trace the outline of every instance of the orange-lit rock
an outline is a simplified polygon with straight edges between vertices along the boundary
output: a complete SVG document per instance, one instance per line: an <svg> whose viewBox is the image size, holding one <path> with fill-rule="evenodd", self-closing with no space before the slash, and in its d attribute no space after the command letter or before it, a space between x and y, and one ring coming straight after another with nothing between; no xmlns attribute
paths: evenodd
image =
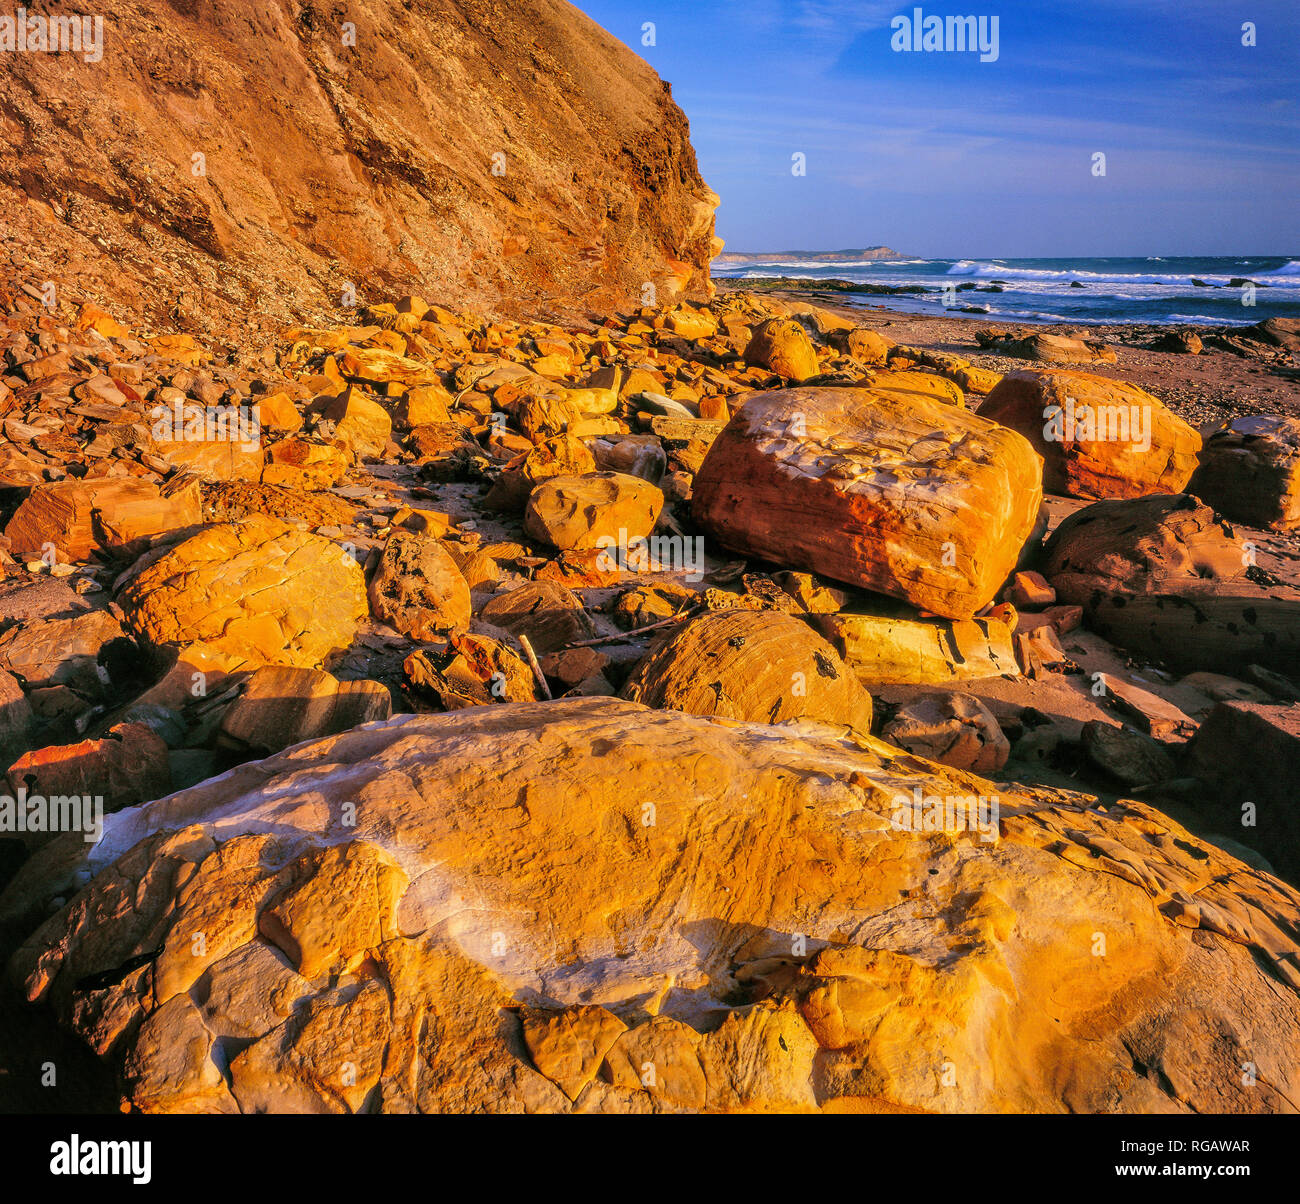
<svg viewBox="0 0 1300 1204"><path fill-rule="evenodd" d="M1023 437L954 406L918 395L904 399L855 388L785 390L753 395L712 445L694 482L693 515L711 536L730 549L897 597L945 617L968 618L990 601L1010 571L1034 525L1041 496L1039 461Z"/></svg>
<svg viewBox="0 0 1300 1204"><path fill-rule="evenodd" d="M1299 1086L1298 894L1137 802L1109 805L1066 791L1005 787L930 763L865 736L841 740L814 723L786 729L658 711L611 699L580 699L405 718L309 744L149 805L109 815L88 885L39 924L49 902L87 869L88 847L74 835L44 846L0 895L0 918L32 933L10 960L11 981L124 1069L123 1101L143 1110L392 1111L967 1111L1232 1113L1292 1111ZM998 796L998 824L951 808L928 828L914 823L911 800ZM227 1085L214 1058L213 1033L242 1033ZM163 952L114 978L100 973L161 947ZM202 974L218 988L196 1006L189 993ZM202 959L192 955L196 931L210 934Z"/></svg>
<svg viewBox="0 0 1300 1204"><path fill-rule="evenodd" d="M346 648L368 610L363 575L355 560L340 547L323 538L295 530L277 520L254 514L239 523L213 525L174 547L128 582L119 596L129 629L144 643L155 646L203 642L251 667L276 663L316 669L331 652Z"/></svg>
<svg viewBox="0 0 1300 1204"><path fill-rule="evenodd" d="M1018 371L1005 376L980 407L980 415L1024 434L1044 461L1044 487L1049 492L1087 498L1130 498L1156 493L1179 493L1194 473L1202 437L1155 397L1134 385L1078 371Z"/></svg>

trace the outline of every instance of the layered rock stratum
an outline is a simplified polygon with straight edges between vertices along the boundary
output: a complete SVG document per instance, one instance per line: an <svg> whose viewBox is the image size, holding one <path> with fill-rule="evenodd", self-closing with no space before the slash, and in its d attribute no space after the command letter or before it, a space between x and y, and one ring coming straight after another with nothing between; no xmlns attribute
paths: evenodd
<svg viewBox="0 0 1300 1204"><path fill-rule="evenodd" d="M653 285L662 299L707 291L716 199L699 175L685 117L648 64L564 0L368 0L343 8L311 0L219 0L163 6L105 0L103 60L77 55L7 54L0 81L0 227L15 270L185 328L245 327L251 314L282 321L311 312L333 313L402 285L439 286L469 303L517 313L551 307L606 308Z"/></svg>

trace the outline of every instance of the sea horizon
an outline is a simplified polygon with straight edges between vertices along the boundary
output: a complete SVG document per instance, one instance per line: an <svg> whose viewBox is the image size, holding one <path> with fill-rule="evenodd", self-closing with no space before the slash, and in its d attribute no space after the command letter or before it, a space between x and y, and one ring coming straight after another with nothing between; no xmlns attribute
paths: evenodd
<svg viewBox="0 0 1300 1204"><path fill-rule="evenodd" d="M818 259L838 252L803 252L811 258L758 258L741 263L713 263L712 274L716 279L757 280L775 276L795 280L917 290L890 294L843 292L843 304L882 305L910 313L971 312L993 319L1052 323L1247 326L1272 317L1300 318L1300 255L1095 257L996 257L938 258L909 257L856 261ZM764 252L727 252L760 256Z"/></svg>

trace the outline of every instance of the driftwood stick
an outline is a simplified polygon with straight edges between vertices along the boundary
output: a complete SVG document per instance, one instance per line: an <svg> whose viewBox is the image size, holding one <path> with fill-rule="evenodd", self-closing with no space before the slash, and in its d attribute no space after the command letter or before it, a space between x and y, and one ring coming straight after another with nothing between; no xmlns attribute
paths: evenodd
<svg viewBox="0 0 1300 1204"><path fill-rule="evenodd" d="M520 634L518 638L527 660L546 700L552 700L553 696L542 672L534 651L526 635Z"/></svg>
<svg viewBox="0 0 1300 1204"><path fill-rule="evenodd" d="M567 646L572 648L589 647L635 639L645 633L661 629L679 623L693 615L695 611L683 611L667 619L622 634L599 637L571 643Z"/></svg>

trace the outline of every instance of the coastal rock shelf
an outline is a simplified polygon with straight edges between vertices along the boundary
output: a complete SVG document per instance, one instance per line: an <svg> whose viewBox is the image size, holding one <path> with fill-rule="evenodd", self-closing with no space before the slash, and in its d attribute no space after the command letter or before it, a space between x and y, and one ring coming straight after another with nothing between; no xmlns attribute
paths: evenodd
<svg viewBox="0 0 1300 1204"><path fill-rule="evenodd" d="M870 739L836 739L814 724L786 728L704 719L604 698L392 719L246 765L231 775L114 817L95 851L67 836L31 862L0 900L5 919L38 910L80 876L94 876L15 953L10 972L122 1072L126 1100L145 1111L739 1111L790 1110L1259 1111L1290 1107L1300 1038L1300 895L1133 802L1105 809L1061 791L1003 790ZM1001 817L984 831L899 829L913 795L1000 795ZM1258 1064L1258 1087L1242 1087L1241 1063Z"/></svg>

